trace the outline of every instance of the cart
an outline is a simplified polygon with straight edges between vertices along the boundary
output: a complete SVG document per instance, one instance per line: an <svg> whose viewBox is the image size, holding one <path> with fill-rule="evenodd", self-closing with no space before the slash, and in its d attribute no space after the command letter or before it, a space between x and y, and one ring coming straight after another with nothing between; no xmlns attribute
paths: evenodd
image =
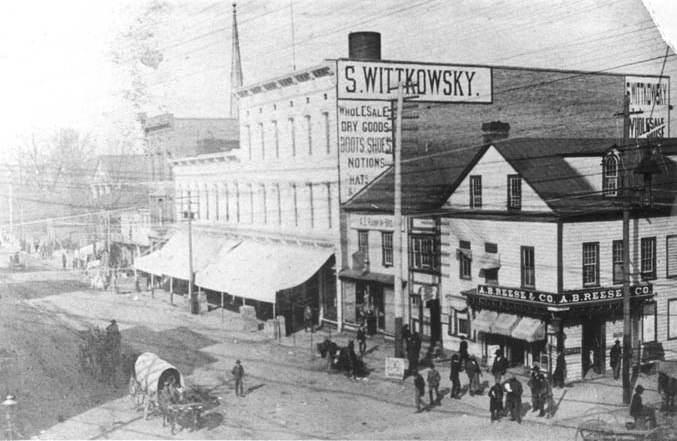
<svg viewBox="0 0 677 441"><path fill-rule="evenodd" d="M130 379L129 390L130 396L137 408L143 407L144 413L144 419L159 410L159 393L162 389L165 382L173 378L175 384L181 388L185 387L184 381L183 377L177 368L160 358L154 353L147 352L140 355L137 359L134 366L134 371Z"/></svg>

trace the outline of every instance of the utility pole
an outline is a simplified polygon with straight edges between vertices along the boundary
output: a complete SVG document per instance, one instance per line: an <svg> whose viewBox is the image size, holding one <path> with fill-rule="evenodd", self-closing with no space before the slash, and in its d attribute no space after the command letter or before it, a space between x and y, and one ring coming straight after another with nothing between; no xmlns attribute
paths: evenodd
<svg viewBox="0 0 677 441"><path fill-rule="evenodd" d="M197 293L193 289L193 270L192 247L192 216L193 218L191 199L191 192L188 190L188 211L187 215L188 221L188 273L189 271L188 280L188 295L191 306L191 314L199 314L199 306L197 297Z"/></svg>
<svg viewBox="0 0 677 441"><path fill-rule="evenodd" d="M394 226L393 243L394 288L395 318L395 357L403 357L402 331L404 311L404 302L402 288L402 245L401 228L402 218L401 195L401 159L402 137L402 115L403 111L404 91L403 83L399 82L397 89L396 128L394 148L394 214L393 224Z"/></svg>

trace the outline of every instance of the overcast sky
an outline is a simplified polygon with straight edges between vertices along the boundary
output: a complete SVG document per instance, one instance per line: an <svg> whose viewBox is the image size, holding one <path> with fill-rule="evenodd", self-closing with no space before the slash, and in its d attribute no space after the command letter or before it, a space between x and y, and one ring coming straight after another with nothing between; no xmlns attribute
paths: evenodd
<svg viewBox="0 0 677 441"><path fill-rule="evenodd" d="M245 84L291 71L294 55L297 68L312 66L327 58L347 56L347 33L366 29L382 32L382 58L457 63L487 64L659 74L666 48L664 37L677 41L677 0L646 0L651 15L639 0L330 0L293 0L295 43L292 47L290 0L246 0L238 2L238 15ZM0 7L0 150L6 152L32 132L44 133L63 126L102 134L108 128L107 120L125 110L116 92L125 79L110 65L110 43L143 7L143 1L89 0L7 0ZM159 18L160 28L156 35L164 57L157 70L148 69L145 76L153 102L144 109L151 114L167 110L179 116L212 117L225 116L228 108L231 32L231 1L172 1L170 9ZM677 102L674 84L677 73L677 58L671 50L664 73L673 77L672 103ZM663 37L655 25L650 15L663 24Z"/></svg>

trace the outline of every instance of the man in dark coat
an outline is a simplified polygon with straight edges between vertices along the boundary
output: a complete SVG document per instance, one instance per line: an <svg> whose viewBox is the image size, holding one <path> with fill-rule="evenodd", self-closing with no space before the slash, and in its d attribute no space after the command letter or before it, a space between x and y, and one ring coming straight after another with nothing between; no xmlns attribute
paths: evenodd
<svg viewBox="0 0 677 441"><path fill-rule="evenodd" d="M408 355L409 365L411 372L417 371L418 367L419 358L420 350L420 338L418 332L413 332L410 339L408 346Z"/></svg>
<svg viewBox="0 0 677 441"><path fill-rule="evenodd" d="M622 349L619 340L616 340L614 345L610 350L610 365L613 370L613 375L615 380L619 380L621 365L621 357Z"/></svg>
<svg viewBox="0 0 677 441"><path fill-rule="evenodd" d="M480 382L481 370L479 364L474 356L470 356L470 357L466 363L466 373L468 377L469 381L469 393L471 396L475 394L481 394L482 392Z"/></svg>
<svg viewBox="0 0 677 441"><path fill-rule="evenodd" d="M508 363L507 359L503 356L503 352L499 349L495 351L495 356L491 371L495 379L495 383L500 384L503 376L506 372L508 367Z"/></svg>
<svg viewBox="0 0 677 441"><path fill-rule="evenodd" d="M539 377L540 373L540 369L538 365L534 365L531 371L530 378L527 384L530 389L531 393L532 412L535 412L541 409L539 398L540 398L540 381Z"/></svg>
<svg viewBox="0 0 677 441"><path fill-rule="evenodd" d="M498 381L489 389L490 407L491 421L500 420L503 412L503 387Z"/></svg>
<svg viewBox="0 0 677 441"><path fill-rule="evenodd" d="M562 350L557 350L556 365L553 375L553 382L554 387L563 388L565 380L566 374L566 362L564 354Z"/></svg>
<svg viewBox="0 0 677 441"><path fill-rule="evenodd" d="M459 345L459 351L461 366L462 366L461 370L463 370L465 366L465 364L469 357L468 352L468 344L467 340L463 339L462 339Z"/></svg>
<svg viewBox="0 0 677 441"><path fill-rule="evenodd" d="M231 373L235 380L235 392L237 397L244 397L243 379L244 375L244 370L241 364L240 360L236 360L236 365L232 368Z"/></svg>
<svg viewBox="0 0 677 441"><path fill-rule="evenodd" d="M632 398L630 406L630 415L635 419L635 429L646 429L655 427L656 422L655 411L652 407L643 405L641 394L643 393L644 389L642 385L637 385L635 393Z"/></svg>
<svg viewBox="0 0 677 441"><path fill-rule="evenodd" d="M506 412L509 412L511 416L511 421L516 421L521 424L521 408L522 400L521 400L523 391L521 383L513 376L505 383L506 397Z"/></svg>
<svg viewBox="0 0 677 441"><path fill-rule="evenodd" d="M421 412L421 406L424 405L422 398L425 393L425 382L423 378L420 373L416 370L414 374L415 401L417 412Z"/></svg>
<svg viewBox="0 0 677 441"><path fill-rule="evenodd" d="M358 344L360 355L363 356L366 351L366 333L363 325L358 328L356 339L358 340Z"/></svg>
<svg viewBox="0 0 677 441"><path fill-rule="evenodd" d="M450 395L451 398L459 399L461 397L459 396L461 389L459 375L461 369L461 365L460 356L457 354L453 354L451 358L450 369L450 380L452 384Z"/></svg>

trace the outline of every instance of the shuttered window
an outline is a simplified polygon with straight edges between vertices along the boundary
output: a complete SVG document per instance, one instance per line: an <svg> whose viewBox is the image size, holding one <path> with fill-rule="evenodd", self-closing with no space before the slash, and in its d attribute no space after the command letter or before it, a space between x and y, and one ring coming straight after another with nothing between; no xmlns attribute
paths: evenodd
<svg viewBox="0 0 677 441"><path fill-rule="evenodd" d="M673 235L666 238L666 277L677 277L677 235Z"/></svg>

